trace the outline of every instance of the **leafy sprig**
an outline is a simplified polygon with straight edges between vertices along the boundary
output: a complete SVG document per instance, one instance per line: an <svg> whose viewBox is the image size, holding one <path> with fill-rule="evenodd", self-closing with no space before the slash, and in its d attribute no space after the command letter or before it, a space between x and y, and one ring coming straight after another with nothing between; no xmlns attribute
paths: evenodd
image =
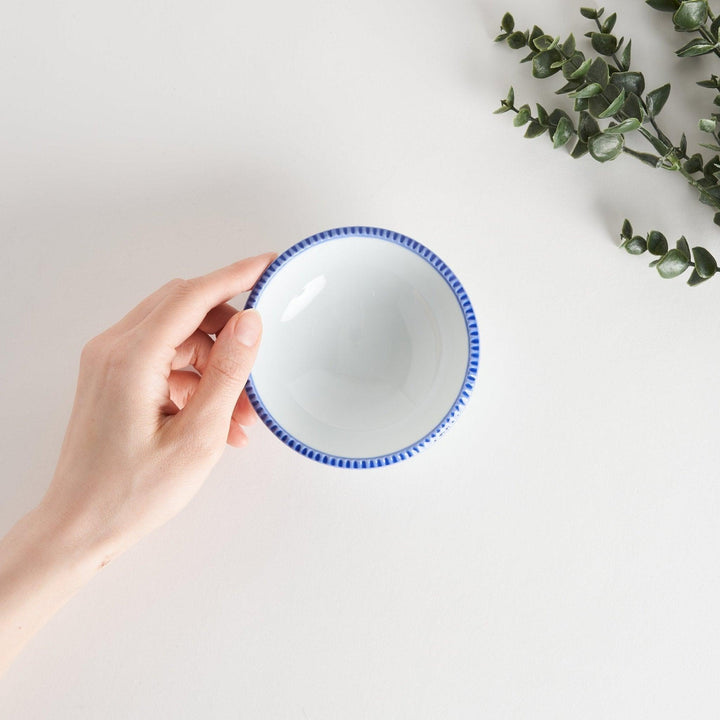
<svg viewBox="0 0 720 720"><path fill-rule="evenodd" d="M629 254L638 255L648 252L658 257L650 263L650 267L655 267L661 277L668 279L677 277L683 274L689 268L693 269L687 282L691 286L697 285L713 277L719 270L715 257L703 247L697 246L691 249L685 237L681 236L676 242L675 248L669 249L668 242L664 234L656 230L650 230L645 237L633 234L633 227L629 220L625 219L620 233L621 245Z"/></svg>
<svg viewBox="0 0 720 720"><path fill-rule="evenodd" d="M715 209L714 222L720 225L720 156L716 154L706 159L701 151L689 152L686 134L682 134L678 142L673 142L659 125L658 118L669 97L671 88L669 82L647 93L644 74L631 68L632 42L613 33L617 20L616 12L606 16L603 8L583 8L580 13L595 24L586 34L594 53L587 55L579 48L572 33L565 40L546 34L538 25L526 30L518 30L513 15L506 13L501 22L501 33L494 39L516 50L529 50L520 63L531 63L532 75L538 79L546 79L560 73L566 82L555 93L572 98L574 116L557 107L548 113L539 102L534 116L529 104L516 105L515 93L512 87L496 112L515 112L514 126L526 126L525 137L532 138L547 133L556 149L572 142L571 157L579 158L587 154L600 163L610 161L624 154L634 157L647 165L676 173L697 190L701 201ZM708 45L713 37L712 49L700 52L700 43L678 50L679 55L687 57L714 52L720 57L720 20L713 14L705 0L646 0L654 9L672 11L673 23L677 31L699 33L698 39ZM662 277L675 277L692 265L695 274L697 261L693 261L697 251L706 261L690 280L693 285L707 279L712 256L702 247L687 251L687 263L680 272L672 274L669 269L678 270L681 250L676 247L672 250L665 249L655 265ZM720 153L720 110L699 121L699 128L709 134L712 141L700 145L707 150ZM622 246L631 254L639 254L651 248L657 251L663 246L631 234L622 236ZM720 78L714 75L698 84L718 91L714 104L720 106ZM649 144L650 148L640 149L629 145L627 139L636 137Z"/></svg>

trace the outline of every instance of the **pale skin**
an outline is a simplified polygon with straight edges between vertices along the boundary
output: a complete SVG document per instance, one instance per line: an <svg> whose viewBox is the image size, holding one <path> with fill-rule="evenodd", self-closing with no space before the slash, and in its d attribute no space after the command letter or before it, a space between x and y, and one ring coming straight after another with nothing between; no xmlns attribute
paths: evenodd
<svg viewBox="0 0 720 720"><path fill-rule="evenodd" d="M54 475L44 498L0 540L0 674L4 672L28 641L74 594L114 558L183 509L200 488L228 444L240 448L249 442L244 429L257 419L243 389L259 348L263 323L255 310L237 311L226 301L251 288L276 254L270 253L241 261L196 279L171 281L149 296L112 327L88 342L83 349L74 404Z"/></svg>

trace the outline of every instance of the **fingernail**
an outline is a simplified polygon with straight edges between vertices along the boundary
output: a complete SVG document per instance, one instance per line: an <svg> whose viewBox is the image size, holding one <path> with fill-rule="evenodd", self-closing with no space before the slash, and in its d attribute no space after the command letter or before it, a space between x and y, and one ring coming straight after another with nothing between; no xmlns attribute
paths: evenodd
<svg viewBox="0 0 720 720"><path fill-rule="evenodd" d="M237 340L242 344L248 347L254 346L257 342L260 336L262 329L262 322L259 313L253 309L242 311L235 324L235 335Z"/></svg>

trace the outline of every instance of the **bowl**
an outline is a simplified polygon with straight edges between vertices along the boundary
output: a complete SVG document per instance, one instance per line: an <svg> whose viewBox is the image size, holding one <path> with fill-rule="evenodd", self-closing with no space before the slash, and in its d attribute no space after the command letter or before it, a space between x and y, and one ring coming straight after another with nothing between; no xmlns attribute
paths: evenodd
<svg viewBox="0 0 720 720"><path fill-rule="evenodd" d="M280 440L306 457L331 466L368 469L409 459L443 434L468 400L475 381L479 356L479 337L472 305L460 281L438 256L408 236L380 228L355 226L332 229L302 240L285 251L264 271L248 297L245 308L256 308L263 318L263 342L245 390L259 417Z"/></svg>

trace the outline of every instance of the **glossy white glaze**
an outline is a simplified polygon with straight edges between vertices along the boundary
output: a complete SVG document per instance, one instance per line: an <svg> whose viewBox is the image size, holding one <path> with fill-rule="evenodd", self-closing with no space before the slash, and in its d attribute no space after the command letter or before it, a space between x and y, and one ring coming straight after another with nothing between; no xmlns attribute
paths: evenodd
<svg viewBox="0 0 720 720"><path fill-rule="evenodd" d="M463 313L454 291L431 264L406 247L374 237L343 237L315 245L297 254L276 271L261 292L256 305L264 320L264 338L253 373L254 388L268 413L293 437L310 447L327 454L355 458L390 454L412 445L432 431L453 406L462 388L468 363L468 337Z"/></svg>

